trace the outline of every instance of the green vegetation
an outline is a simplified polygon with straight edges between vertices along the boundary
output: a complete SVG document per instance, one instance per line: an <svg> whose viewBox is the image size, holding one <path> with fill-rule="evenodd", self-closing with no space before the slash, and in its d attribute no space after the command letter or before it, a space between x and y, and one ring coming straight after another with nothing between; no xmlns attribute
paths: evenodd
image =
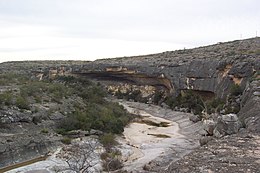
<svg viewBox="0 0 260 173"><path fill-rule="evenodd" d="M48 129L45 128L41 130L41 133L48 134L49 133Z"/></svg>
<svg viewBox="0 0 260 173"><path fill-rule="evenodd" d="M25 83L30 79L27 76L23 74L23 75L15 73L2 73L4 74L0 74L0 86L6 86L12 84L21 84Z"/></svg>
<svg viewBox="0 0 260 173"><path fill-rule="evenodd" d="M170 97L166 98L166 104L170 106L172 109L176 107L185 108L187 108L190 113L191 111L195 114L197 114L201 115L202 111L204 110L202 98L197 94L196 94L190 90L187 90L187 91L181 94L177 97L176 98L172 97Z"/></svg>
<svg viewBox="0 0 260 173"><path fill-rule="evenodd" d="M65 134L70 131L79 129L88 131L92 129L100 130L106 133L114 133L118 134L122 133L126 124L130 121L130 117L123 107L116 103L110 102L105 100L106 93L100 84L96 84L84 78L77 78L70 76L64 76L51 80L38 81L27 78L23 75L13 74L0 74L0 81L6 85L10 85L17 84L17 89L13 91L8 90L0 93L0 105L11 106L15 106L21 109L35 109L34 104L39 103L50 102L58 104L63 104L64 100L70 98L75 98L70 101L71 109L70 107L71 112L57 125L59 133ZM40 118L32 120L36 124L42 121ZM139 94L137 93L133 95Z"/></svg>
<svg viewBox="0 0 260 173"><path fill-rule="evenodd" d="M219 112L223 107L225 102L222 100L218 98L208 99L203 99L200 95L195 93L190 90L188 90L181 94L177 97L176 98L172 97L170 97L166 98L166 104L170 106L173 110L175 107L182 108L186 108L188 112L193 112L194 114L201 115L202 115L204 111L204 114L209 114Z"/></svg>
<svg viewBox="0 0 260 173"><path fill-rule="evenodd" d="M123 163L121 161L120 156L122 155L120 151L119 150L114 148L115 145L117 145L117 143L114 135L110 133L107 133L100 137L100 141L103 146L104 146L105 150L106 151L101 154L101 158L103 162L102 167L103 165L104 170L109 172L110 171L114 171L119 169L123 167Z"/></svg>
<svg viewBox="0 0 260 173"><path fill-rule="evenodd" d="M99 138L102 145L107 149L109 149L114 146L117 145L117 142L116 142L114 134L110 133L106 133L103 135L99 137L101 138Z"/></svg>
<svg viewBox="0 0 260 173"><path fill-rule="evenodd" d="M61 141L62 143L67 144L65 145L71 144L72 139L68 137L64 137Z"/></svg>
<svg viewBox="0 0 260 173"><path fill-rule="evenodd" d="M17 96L16 101L16 106L21 109L28 109L29 110L30 109L29 104L26 98L25 98L21 96Z"/></svg>
<svg viewBox="0 0 260 173"><path fill-rule="evenodd" d="M122 93L120 90L116 92L115 95L119 99L132 100L136 102L138 101L141 102L145 102L145 100L143 100L142 95L140 90L129 91L125 93Z"/></svg>
<svg viewBox="0 0 260 173"><path fill-rule="evenodd" d="M34 97L37 102L41 102L40 98L46 95L46 96L51 97L52 100L56 102L59 102L62 98L66 96L67 97L71 95L71 89L60 83L49 82L45 81L46 82L38 81L29 81L29 82L21 87L20 92L23 97Z"/></svg>
<svg viewBox="0 0 260 173"><path fill-rule="evenodd" d="M114 133L119 134L123 132L125 124L126 125L130 121L130 117L124 109L123 107L116 103L113 103L102 100L102 104L93 103L89 103L85 108L85 110L79 109L78 109L73 113L68 116L62 121L60 122L59 126L60 131L68 131L75 130L79 129L86 130L94 129L109 133Z"/></svg>
<svg viewBox="0 0 260 173"><path fill-rule="evenodd" d="M239 85L235 84L231 86L230 95L232 96L236 96L241 95L243 91L241 87Z"/></svg>
<svg viewBox="0 0 260 173"><path fill-rule="evenodd" d="M13 96L12 91L6 91L0 94L0 104L3 105L8 105L6 106L11 105L12 105L13 102L12 101Z"/></svg>
<svg viewBox="0 0 260 173"><path fill-rule="evenodd" d="M253 52L257 55L260 55L260 49L258 49Z"/></svg>
<svg viewBox="0 0 260 173"><path fill-rule="evenodd" d="M79 105L75 105L75 111L68 115L58 126L58 131L63 134L69 131L79 129L89 131L87 130L93 129L100 130L106 133L114 133L119 134L123 132L125 124L126 126L130 120L130 117L124 108L117 103L109 102L104 99L104 96L106 96L106 92L100 86L90 82L89 80L79 79L79 80L75 78L71 77L62 77L57 80L65 82L65 86L72 88L71 93L78 96L82 98L85 104L84 107Z"/></svg>
<svg viewBox="0 0 260 173"><path fill-rule="evenodd" d="M156 91L154 96L153 101L155 104L159 104L159 103L161 100L163 96L163 92L157 91Z"/></svg>

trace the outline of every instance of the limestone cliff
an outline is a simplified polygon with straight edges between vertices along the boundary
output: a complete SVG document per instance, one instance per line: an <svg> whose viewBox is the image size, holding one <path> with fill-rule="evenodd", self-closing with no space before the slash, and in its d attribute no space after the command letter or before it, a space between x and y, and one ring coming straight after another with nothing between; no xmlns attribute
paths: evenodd
<svg viewBox="0 0 260 173"><path fill-rule="evenodd" d="M171 92L178 93L179 91L188 89L207 92L222 98L226 96L233 84L237 84L244 88L248 82L255 73L259 73L260 63L260 38L253 38L253 39L233 41L234 42L220 43L214 45L192 49L184 50L172 51L156 54L141 56L99 60L86 64L81 68L73 70L72 73L79 74L102 80L126 82L130 82L141 85L146 84L154 86L162 86Z"/></svg>

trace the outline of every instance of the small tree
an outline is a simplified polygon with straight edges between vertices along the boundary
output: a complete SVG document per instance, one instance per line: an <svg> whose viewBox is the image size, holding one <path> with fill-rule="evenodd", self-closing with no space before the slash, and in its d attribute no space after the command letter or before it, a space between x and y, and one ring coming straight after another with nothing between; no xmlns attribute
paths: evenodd
<svg viewBox="0 0 260 173"><path fill-rule="evenodd" d="M65 151L65 155L64 153L63 157L68 166L67 170L77 173L84 173L97 172L96 168L95 167L99 162L99 153L97 152L98 148L98 144L97 140L96 140L92 139L94 140L85 141L79 144L80 143L70 145L63 149Z"/></svg>

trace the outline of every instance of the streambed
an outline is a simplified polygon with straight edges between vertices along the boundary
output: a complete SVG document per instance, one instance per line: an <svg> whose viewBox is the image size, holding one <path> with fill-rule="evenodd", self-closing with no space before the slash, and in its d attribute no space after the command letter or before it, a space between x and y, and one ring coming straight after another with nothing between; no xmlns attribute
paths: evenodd
<svg viewBox="0 0 260 173"><path fill-rule="evenodd" d="M157 112L152 113L156 106L138 103L127 102L123 101L124 102L120 102L130 113L134 114L139 115L141 120L133 123L126 127L122 137L118 137L118 141L121 145L120 149L123 154L124 165L126 170L134 172L141 172L145 169L150 172L153 171L157 172L160 170L166 169L169 163L184 155L197 145L197 142L195 138L193 139L182 134L179 125L175 122L161 117L155 116ZM178 157L174 156L178 155Z"/></svg>

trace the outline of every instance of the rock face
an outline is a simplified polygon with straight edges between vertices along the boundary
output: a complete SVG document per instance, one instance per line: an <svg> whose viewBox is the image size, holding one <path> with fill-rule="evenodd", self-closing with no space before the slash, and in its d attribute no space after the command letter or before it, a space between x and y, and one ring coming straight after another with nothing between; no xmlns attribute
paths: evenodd
<svg viewBox="0 0 260 173"><path fill-rule="evenodd" d="M9 128L13 128L15 130L2 129L1 127L0 134L0 140L1 138L0 147L0 168L8 165L13 164L45 155L47 153L56 149L60 143L60 137L56 136L55 133L49 132L48 134L44 134L37 130L44 128L41 126L37 126L34 124L13 123L6 126ZM26 131L30 129L30 132Z"/></svg>
<svg viewBox="0 0 260 173"><path fill-rule="evenodd" d="M178 94L181 90L185 90L189 89L202 92L224 98L229 92L232 85L237 84L244 88L251 77L260 67L260 56L257 51L260 49L260 38L256 38L246 40L236 41L193 49L168 52L143 56L99 60L86 64L81 68L72 71L73 74L82 75L104 81L115 81L132 83L136 85L141 85L145 84L159 87L161 86L173 93Z"/></svg>
<svg viewBox="0 0 260 173"><path fill-rule="evenodd" d="M258 80L254 80L247 86L242 96L241 107L241 109L238 115L244 126L248 129L253 132L260 132L260 97L258 93L260 92L260 81Z"/></svg>

